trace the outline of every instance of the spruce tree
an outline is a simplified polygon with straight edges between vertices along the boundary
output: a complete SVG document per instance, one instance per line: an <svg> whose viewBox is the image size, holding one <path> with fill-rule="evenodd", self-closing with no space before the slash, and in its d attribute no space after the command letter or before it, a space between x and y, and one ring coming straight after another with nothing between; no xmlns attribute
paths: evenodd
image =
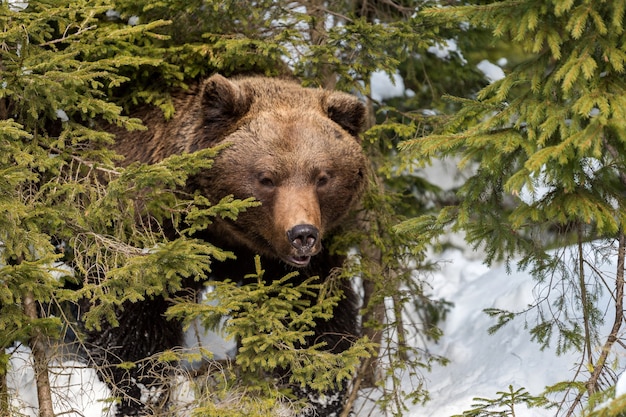
<svg viewBox="0 0 626 417"><path fill-rule="evenodd" d="M495 39L521 51L526 58L510 69L506 76L484 88L472 99L452 99L462 107L447 123L442 133L406 141L400 146L407 157L427 161L436 157L459 157L461 166L472 168L473 174L457 193L459 203L442 209L437 215L417 217L398 226L400 232L431 237L448 229L463 231L470 244L485 251L487 263L504 261L510 266L519 258L518 267L530 270L541 288L559 293L538 301L531 309L537 313L535 322L529 321L530 337L543 346L556 346L557 354L571 349L580 352L580 363L572 378L547 389L546 395L560 405L558 415L571 415L584 401L609 388L614 381L610 365L622 329L625 243L624 232L625 143L624 94L624 2L561 1L547 2L529 0L492 2L426 10L424 15L449 27L466 24L489 29ZM490 311L496 319L495 330L522 312ZM610 334L602 338L597 329L609 312L615 313ZM613 273L600 272L606 256L616 260ZM602 291L610 292L610 305L599 304Z"/></svg>

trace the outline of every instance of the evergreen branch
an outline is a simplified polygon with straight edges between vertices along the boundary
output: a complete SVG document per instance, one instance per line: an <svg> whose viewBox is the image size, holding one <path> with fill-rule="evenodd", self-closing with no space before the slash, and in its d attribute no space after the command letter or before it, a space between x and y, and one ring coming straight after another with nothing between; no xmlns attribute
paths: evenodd
<svg viewBox="0 0 626 417"><path fill-rule="evenodd" d="M120 176L122 174L117 170L109 169L101 166L97 164L86 160L74 154L69 154L70 158L75 161L88 167L93 170L116 176ZM64 152L56 148L52 147L47 147L51 152L55 152L56 154L60 155Z"/></svg>
<svg viewBox="0 0 626 417"><path fill-rule="evenodd" d="M316 4L309 4L304 6L310 9L314 9L314 10L318 9L322 12L327 14L338 18L342 21L349 23L353 23L353 19L352 19L346 15L329 9L329 8Z"/></svg>
<svg viewBox="0 0 626 417"><path fill-rule="evenodd" d="M77 37L90 30L97 28L97 25L90 25L92 26L84 27L79 29L75 32L68 35L67 32L70 27L68 27L62 37L45 42L38 44L38 46L44 47L67 41L71 38Z"/></svg>

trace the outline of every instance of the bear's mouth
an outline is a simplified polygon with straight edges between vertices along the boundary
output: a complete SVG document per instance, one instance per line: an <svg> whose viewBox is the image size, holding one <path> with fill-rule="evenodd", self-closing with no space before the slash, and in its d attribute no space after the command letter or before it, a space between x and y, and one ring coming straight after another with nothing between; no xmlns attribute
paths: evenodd
<svg viewBox="0 0 626 417"><path fill-rule="evenodd" d="M291 265L299 268L306 267L309 263L311 259L311 256L290 256L283 259L283 260Z"/></svg>

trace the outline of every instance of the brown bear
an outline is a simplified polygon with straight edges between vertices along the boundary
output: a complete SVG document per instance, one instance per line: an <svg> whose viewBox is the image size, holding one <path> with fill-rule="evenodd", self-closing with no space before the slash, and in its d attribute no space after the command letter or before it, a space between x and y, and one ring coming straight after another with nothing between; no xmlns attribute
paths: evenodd
<svg viewBox="0 0 626 417"><path fill-rule="evenodd" d="M155 163L173 154L188 153L227 142L229 146L219 153L212 168L189 179L187 186L191 191L199 191L214 202L228 195L243 199L253 197L262 204L239 214L236 221L219 218L197 236L236 254L236 259L212 266L213 279L236 279L254 271L254 254L260 255L266 279L279 279L292 270L299 270L300 280L312 276L327 277L334 268L341 266L343 258L331 255L323 246L324 237L339 225L358 199L365 185L366 160L357 136L364 122L364 108L357 98L344 93L302 87L293 81L260 77L225 78L215 74L190 90L175 96L176 111L172 120L166 122L158 109L145 109L134 116L143 120L148 130L139 132L116 131L115 150L125 157L123 164L135 162ZM138 361L156 352L182 345L181 323L165 320L163 314L169 305L165 299L155 297L125 306L119 317L120 325L91 335L91 341L99 352L92 355L102 362ZM335 318L317 324L314 339L325 341L328 348L336 352L345 350L358 334L356 297L348 281L343 287L344 296L335 310ZM148 412L140 400L141 369L135 369L126 385L122 375L113 375L114 382L122 388L122 399L118 407L118 415L134 415ZM337 401L319 406L315 411L321 416L341 411L341 400Z"/></svg>

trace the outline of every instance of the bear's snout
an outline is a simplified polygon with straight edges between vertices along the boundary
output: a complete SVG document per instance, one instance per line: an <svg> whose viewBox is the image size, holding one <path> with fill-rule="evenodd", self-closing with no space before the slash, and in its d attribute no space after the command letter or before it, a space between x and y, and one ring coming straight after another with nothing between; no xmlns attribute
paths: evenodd
<svg viewBox="0 0 626 417"><path fill-rule="evenodd" d="M295 226L287 232L288 239L293 247L300 253L310 253L316 244L319 237L319 230L315 226L308 224L301 224Z"/></svg>
<svg viewBox="0 0 626 417"><path fill-rule="evenodd" d="M295 255L292 255L285 259L289 263L297 267L303 267L307 266L312 256L316 254L320 235L318 228L310 224L300 224L295 226L287 231L287 238L292 248L295 249Z"/></svg>

